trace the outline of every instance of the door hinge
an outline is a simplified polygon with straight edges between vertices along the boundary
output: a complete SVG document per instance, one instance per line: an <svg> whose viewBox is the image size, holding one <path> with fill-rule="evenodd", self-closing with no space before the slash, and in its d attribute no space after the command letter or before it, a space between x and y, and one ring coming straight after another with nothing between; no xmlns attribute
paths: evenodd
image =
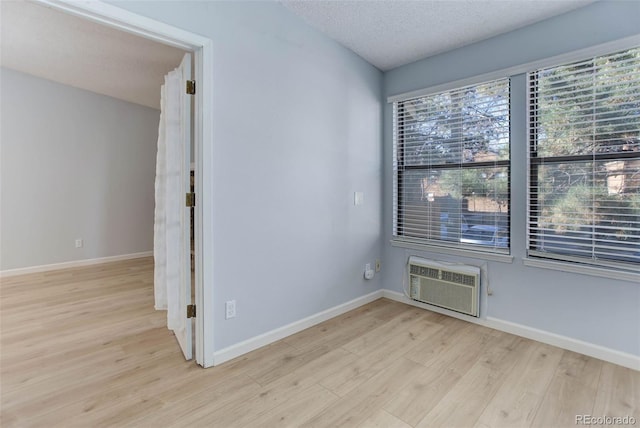
<svg viewBox="0 0 640 428"><path fill-rule="evenodd" d="M186 200L185 198L186 207L195 207L196 200L195 193L191 193L193 192L189 193L186 193Z"/></svg>
<svg viewBox="0 0 640 428"><path fill-rule="evenodd" d="M187 318L195 318L196 316L196 305L192 304L188 305L187 306Z"/></svg>
<svg viewBox="0 0 640 428"><path fill-rule="evenodd" d="M186 83L186 93L192 95L196 93L196 84L195 80L187 80Z"/></svg>

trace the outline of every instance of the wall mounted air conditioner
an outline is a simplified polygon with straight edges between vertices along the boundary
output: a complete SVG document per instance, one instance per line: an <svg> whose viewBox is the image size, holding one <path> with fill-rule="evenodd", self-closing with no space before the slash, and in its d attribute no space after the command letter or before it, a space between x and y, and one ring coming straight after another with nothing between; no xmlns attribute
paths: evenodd
<svg viewBox="0 0 640 428"><path fill-rule="evenodd" d="M411 256L408 263L409 291L409 297L414 300L448 309L476 317L479 317L480 268L475 266L448 264Z"/></svg>

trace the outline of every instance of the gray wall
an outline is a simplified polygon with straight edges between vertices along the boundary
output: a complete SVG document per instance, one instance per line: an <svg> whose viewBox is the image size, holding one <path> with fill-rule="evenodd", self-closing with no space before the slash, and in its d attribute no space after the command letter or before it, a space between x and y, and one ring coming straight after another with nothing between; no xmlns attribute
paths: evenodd
<svg viewBox="0 0 640 428"><path fill-rule="evenodd" d="M525 75L519 75L512 79L512 237L513 263L488 262L488 279L493 292L492 296L482 295L482 317L488 316L603 346L615 350L640 355L640 284L603 278L523 266L522 260L525 256L526 210L526 170ZM599 2L592 5L522 29L393 70L384 75L384 97L462 79L545 58L639 33L640 2ZM384 287L400 292L402 288L402 277L408 255L413 254L441 260L452 260L481 265L483 261L401 249L385 244L384 259ZM392 231L392 151L391 106L386 104L384 119L384 231L385 243L390 242Z"/></svg>
<svg viewBox="0 0 640 428"><path fill-rule="evenodd" d="M382 73L356 55L312 29L276 2L126 2L113 4L210 38L214 48L214 75L214 111L213 217L214 260L204 260L214 266L214 347L218 350L380 289L380 275L370 281L363 280L364 265L381 257L381 112ZM237 318L224 320L224 302L232 299L237 301ZM364 191L364 205L353 206L353 191Z"/></svg>
<svg viewBox="0 0 640 428"><path fill-rule="evenodd" d="M3 68L0 73L1 92L0 175L0 225L0 270L12 269L149 251L153 250L153 225L155 162L159 111L55 83ZM84 248L75 249L75 238L84 239Z"/></svg>

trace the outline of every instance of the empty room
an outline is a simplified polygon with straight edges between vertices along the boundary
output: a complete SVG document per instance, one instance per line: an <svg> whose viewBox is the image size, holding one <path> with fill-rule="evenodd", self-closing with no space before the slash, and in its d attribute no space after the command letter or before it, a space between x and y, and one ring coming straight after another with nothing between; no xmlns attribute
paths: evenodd
<svg viewBox="0 0 640 428"><path fill-rule="evenodd" d="M640 419L640 2L610 0L528 1L92 1L1 2L0 139L0 422L3 427L135 426L270 427L513 427L638 426ZM134 74L116 73L122 63ZM148 82L151 99L140 96Z"/></svg>

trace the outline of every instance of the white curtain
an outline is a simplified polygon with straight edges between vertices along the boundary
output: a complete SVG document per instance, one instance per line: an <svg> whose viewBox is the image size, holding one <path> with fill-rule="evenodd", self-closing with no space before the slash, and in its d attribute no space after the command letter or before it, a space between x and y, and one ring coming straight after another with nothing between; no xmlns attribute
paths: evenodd
<svg viewBox="0 0 640 428"><path fill-rule="evenodd" d="M161 89L161 107L156 168L155 197L154 258L155 263L154 280L155 308L159 310L167 310L167 327L174 330L180 326L179 312L182 248L181 217L184 206L184 193L181 189L183 155L182 144L181 113L181 74L176 69L165 76L165 83Z"/></svg>

